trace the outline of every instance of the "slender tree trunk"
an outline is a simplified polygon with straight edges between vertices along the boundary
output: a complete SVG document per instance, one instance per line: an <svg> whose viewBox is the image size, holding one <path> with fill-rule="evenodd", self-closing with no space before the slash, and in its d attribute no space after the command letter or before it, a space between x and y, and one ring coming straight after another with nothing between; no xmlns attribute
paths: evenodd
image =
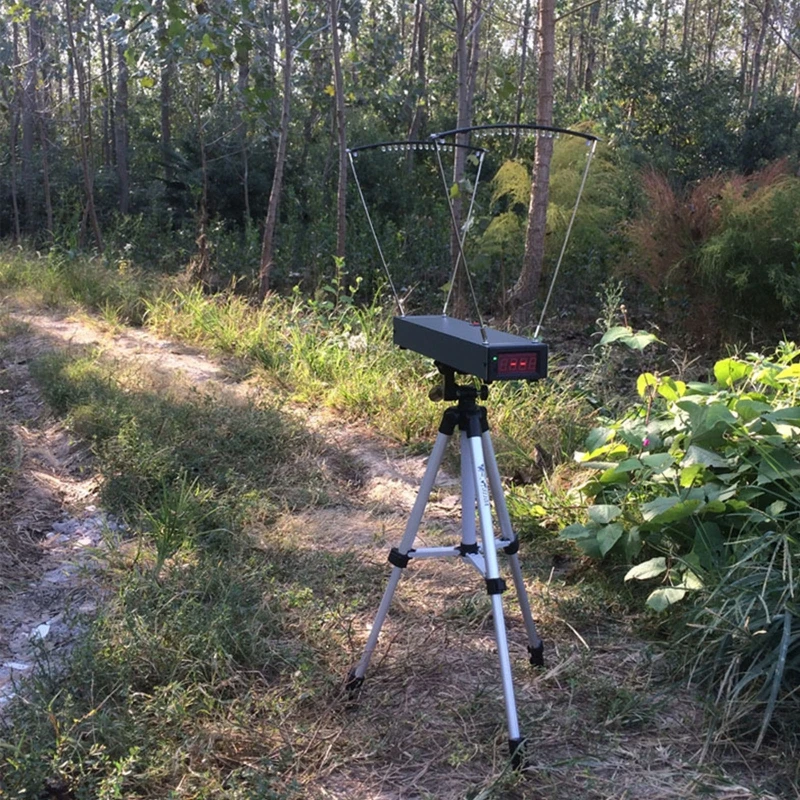
<svg viewBox="0 0 800 800"><path fill-rule="evenodd" d="M39 2L33 2L30 6L27 30L27 59L22 96L22 136L21 147L25 229L32 233L36 228L35 210L36 206L35 198L37 183L34 164L34 150L37 104L37 79L41 46L39 10L40 6Z"/></svg>
<svg viewBox="0 0 800 800"><path fill-rule="evenodd" d="M128 67L126 57L126 47L124 39L119 39L117 46L117 84L115 108L116 133L115 137L116 157L116 167L119 190L119 205L120 213L126 216L129 212L130 204L129 144L128 117ZM124 28L124 21L119 24Z"/></svg>
<svg viewBox="0 0 800 800"><path fill-rule="evenodd" d="M751 89L748 110L751 111L755 109L758 103L761 80L761 58L771 11L770 0L764 0L764 4L761 15L758 37L754 48L752 60L752 76Z"/></svg>
<svg viewBox="0 0 800 800"><path fill-rule="evenodd" d="M597 54L596 45L597 28L599 20L600 10L600 3L594 3L590 8L589 15L588 38L584 89L587 94L593 90Z"/></svg>
<svg viewBox="0 0 800 800"><path fill-rule="evenodd" d="M293 48L289 0L280 0L284 32L283 93L280 126L280 134L276 156L272 185L264 228L259 277L259 298L263 301L270 289L270 278L274 260L274 238L281 195L284 169L287 154L291 103L293 56Z"/></svg>
<svg viewBox="0 0 800 800"><path fill-rule="evenodd" d="M522 121L522 115L524 107L525 91L524 91L527 66L531 19L531 0L525 0L525 4L521 34L520 57L517 92L515 102L515 112L514 121L518 126ZM515 134L512 157L516 157L520 139L520 131L516 129ZM570 70L572 67L572 52L570 52ZM572 31L570 37L570 47L572 47ZM570 81L568 79L568 94Z"/></svg>
<svg viewBox="0 0 800 800"><path fill-rule="evenodd" d="M691 59L692 52L691 31L691 26L693 10L691 0L685 0L684 7L681 44L681 52L688 63Z"/></svg>
<svg viewBox="0 0 800 800"><path fill-rule="evenodd" d="M51 186L49 164L49 150L47 138L47 128L45 124L44 116L41 112L38 116L38 128L42 160L43 189L47 224L47 235L48 241L52 243L54 240L54 218Z"/></svg>
<svg viewBox="0 0 800 800"><path fill-rule="evenodd" d="M531 307L537 293L543 269L545 244L547 210L549 195L550 164L553 150L553 138L540 137L537 142L524 255L521 273L513 291L512 302L516 322L524 325L530 321ZM539 53L537 99L537 124L548 126L553 125L555 30L555 0L539 0Z"/></svg>
<svg viewBox="0 0 800 800"><path fill-rule="evenodd" d="M112 95L112 72L107 56L105 38L103 31L103 18L102 14L98 8L97 18L98 47L101 59L102 78L105 94L102 104L102 119L101 132L103 165L107 168L111 168L113 161L111 138L111 113L110 106Z"/></svg>
<svg viewBox="0 0 800 800"><path fill-rule="evenodd" d="M161 57L161 64L159 80L160 104L160 143L161 157L163 164L163 174L168 196L174 181L174 169L172 155L171 128L172 84L174 69L174 62L169 47L169 40L163 10L163 0L158 0L156 5L157 21L157 32Z"/></svg>
<svg viewBox="0 0 800 800"><path fill-rule="evenodd" d="M13 226L12 238L14 244L18 244L21 238L21 231L17 181L18 173L18 155L17 151L20 119L20 104L22 100L22 92L19 77L15 73L10 93L4 79L0 78L0 85L5 106L7 110L9 126L9 144L10 154L9 163ZM19 50L19 26L15 21L12 25L12 42L14 63L20 63Z"/></svg>
<svg viewBox="0 0 800 800"><path fill-rule="evenodd" d="M427 27L427 16L425 6L421 0L417 0L415 8L415 20L411 56L409 66L409 72L416 75L416 85L412 97L414 105L411 115L411 121L408 132L408 139L414 140L420 136L420 131L424 129L427 119L427 82L426 59Z"/></svg>
<svg viewBox="0 0 800 800"><path fill-rule="evenodd" d="M249 189L248 123L246 113L246 94L249 83L250 63L248 50L244 48L237 55L237 61L239 68L237 78L237 90L236 94L237 100L238 134L242 174L242 189L245 227L251 223L251 215Z"/></svg>
<svg viewBox="0 0 800 800"><path fill-rule="evenodd" d="M93 178L91 162L91 122L89 118L89 102L86 97L87 87L86 75L83 63L77 48L71 5L71 0L64 0L65 16L69 41L69 47L76 75L78 98L78 132L81 163L85 196L85 216L92 229L98 251L103 252L103 242L95 207L94 196Z"/></svg>
<svg viewBox="0 0 800 800"><path fill-rule="evenodd" d="M338 172L336 214L336 249L335 254L337 258L345 258L346 218L347 155L346 150L345 105L341 57L338 0L329 0L333 68L335 112L338 153Z"/></svg>
<svg viewBox="0 0 800 800"><path fill-rule="evenodd" d="M472 99L469 91L475 84L471 81L472 57L472 48L470 44L470 16L467 11L466 0L453 0L456 23L457 116L456 127L460 129L471 126ZM467 284L464 273L465 266L461 261L460 254L461 250L460 243L463 208L461 193L457 191L452 201L455 224L451 229L450 248L452 266L461 265L455 272L451 296L454 316L463 317L468 313L467 292ZM464 147L455 147L453 161L453 183L460 188L463 184L466 167L467 152ZM469 143L469 134L457 134L455 140L456 145L465 145ZM478 35L478 30L474 29L471 34Z"/></svg>

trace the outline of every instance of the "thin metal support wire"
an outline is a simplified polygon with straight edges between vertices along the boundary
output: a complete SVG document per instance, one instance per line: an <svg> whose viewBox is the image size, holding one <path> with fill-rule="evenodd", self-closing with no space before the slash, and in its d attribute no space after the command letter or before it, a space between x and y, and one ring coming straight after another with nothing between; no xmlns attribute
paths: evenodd
<svg viewBox="0 0 800 800"><path fill-rule="evenodd" d="M374 240L390 287L395 301L401 316L405 316L405 313L402 302L396 289L378 237L374 227L370 213L364 196L355 165L352 152L348 151L348 156L359 196Z"/></svg>
<svg viewBox="0 0 800 800"><path fill-rule="evenodd" d="M434 140L435 147L440 174L442 179L454 232L458 247L458 252L451 279L451 283L442 313L446 315L448 305L452 294L458 267L463 260L464 270L477 316L481 334L484 343L489 342L484 322L481 314L465 254L463 245L470 222L479 180L481 167L483 163L484 153L479 155L479 168L474 185L466 222L462 233L459 227L449 190L446 176L441 158L441 153L438 140Z"/></svg>
<svg viewBox="0 0 800 800"><path fill-rule="evenodd" d="M565 236L560 253L553 275L545 301L533 338L537 339L546 313L559 272L571 234L573 225L585 186L590 166L596 149L597 141L593 139L586 163L579 189Z"/></svg>
<svg viewBox="0 0 800 800"><path fill-rule="evenodd" d="M479 157L478 167L469 206L466 220L460 233L459 251L450 281L450 285L444 305L442 314L446 315L448 306L454 289L457 270L463 259L463 247L466 237L466 235L472 224L472 216L485 155L485 151L481 151ZM480 312L477 306L477 302L474 291L471 293L480 317ZM445 191L449 194L445 178ZM472 290L472 284L470 279L470 287ZM465 269L467 269L465 260L464 259Z"/></svg>

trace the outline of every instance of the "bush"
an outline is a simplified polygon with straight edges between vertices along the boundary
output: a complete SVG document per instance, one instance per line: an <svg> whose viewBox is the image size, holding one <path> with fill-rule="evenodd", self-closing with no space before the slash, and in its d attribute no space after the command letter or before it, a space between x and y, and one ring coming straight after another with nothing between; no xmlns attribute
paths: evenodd
<svg viewBox="0 0 800 800"><path fill-rule="evenodd" d="M796 602L800 564L798 525L800 511L800 349L786 341L769 357L756 354L716 362L713 383L686 383L646 372L637 380L641 402L621 418L593 430L578 460L593 471L582 492L593 500L586 522L570 525L560 533L594 558L645 559L629 570L625 580L658 581L646 604L661 612L689 595L697 608L689 613L692 629L687 639L696 654L693 672L729 703L721 718L728 722L747 718L745 711L756 705L763 711L758 742L762 741L777 706L797 702L794 689L800 665L800 617Z"/></svg>

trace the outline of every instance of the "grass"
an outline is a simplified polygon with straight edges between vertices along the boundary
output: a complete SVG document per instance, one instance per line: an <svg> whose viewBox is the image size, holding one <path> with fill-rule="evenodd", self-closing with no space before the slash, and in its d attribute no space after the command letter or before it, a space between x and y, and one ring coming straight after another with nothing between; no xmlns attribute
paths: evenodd
<svg viewBox="0 0 800 800"><path fill-rule="evenodd" d="M566 490L564 463L589 413L571 386L494 386L490 402L495 445L505 474L516 477L511 508L531 542L525 556L536 618L547 644L545 670L529 669L521 625L509 601L509 635L522 728L531 736L527 769L509 772L494 639L484 594L459 566L438 562L412 569L401 584L362 693L357 699L342 692L342 680L361 653L387 573L383 546L377 553L374 540L333 547L340 531L299 524L321 507L360 508L346 452L335 458L283 407L288 399L363 419L411 452L424 450L442 408L423 399L427 367L413 355L391 348L387 314L379 305L361 310L338 297L271 299L258 308L235 296L207 297L190 289L170 290L147 299L143 319L157 330L245 360L238 373L255 372L258 387L247 400L233 392L202 393L183 383L115 361L101 351L56 353L39 359L32 369L52 409L92 446L107 505L129 519L132 538L110 543L94 580L103 599L95 618L78 620L87 633L66 662L54 662L43 649L36 678L10 721L0 722L0 797L245 799L412 797L492 799L724 796L725 787L748 785L751 797L783 797L797 787L791 755L777 748L743 768L739 753L720 749L706 767L697 764L702 716L689 694L674 688L664 654L638 640L632 602L607 581L573 569L572 555L546 531L575 509ZM395 508L370 511L376 529L399 525ZM543 473L552 478L540 489L526 483ZM318 468L322 454L342 472Z"/></svg>

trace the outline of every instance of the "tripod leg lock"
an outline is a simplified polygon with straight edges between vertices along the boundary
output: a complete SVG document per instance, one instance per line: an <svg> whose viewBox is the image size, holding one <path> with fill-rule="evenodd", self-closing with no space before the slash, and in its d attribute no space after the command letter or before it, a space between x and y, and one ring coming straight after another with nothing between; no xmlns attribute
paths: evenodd
<svg viewBox="0 0 800 800"><path fill-rule="evenodd" d="M401 552L397 547L391 548L388 558L388 561L394 566L401 568L406 568L411 558L411 554L415 551L411 550L405 554Z"/></svg>
<svg viewBox="0 0 800 800"><path fill-rule="evenodd" d="M520 545L519 542L519 538L515 537L510 543L503 548L504 553L510 556L518 553Z"/></svg>
<svg viewBox="0 0 800 800"><path fill-rule="evenodd" d="M507 590L506 582L501 578L495 578L491 579L486 579L487 594L492 595L501 594Z"/></svg>

